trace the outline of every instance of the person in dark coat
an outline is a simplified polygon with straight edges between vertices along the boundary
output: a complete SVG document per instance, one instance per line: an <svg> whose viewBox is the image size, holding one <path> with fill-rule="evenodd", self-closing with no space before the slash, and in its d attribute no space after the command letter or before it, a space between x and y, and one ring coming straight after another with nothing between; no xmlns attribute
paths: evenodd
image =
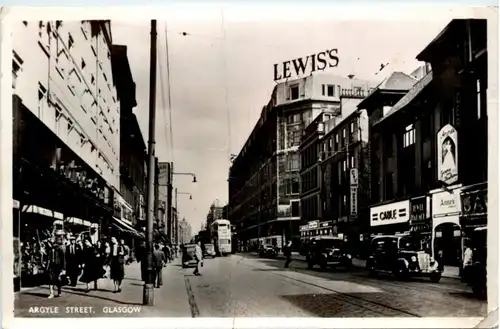
<svg viewBox="0 0 500 329"><path fill-rule="evenodd" d="M121 284L124 277L124 267L125 259L124 261L125 250L123 246L119 243L115 237L112 237L111 241L110 250L110 274L112 281L113 279L115 289L114 292L121 292Z"/></svg>
<svg viewBox="0 0 500 329"><path fill-rule="evenodd" d="M165 256L165 265L169 262L171 254L171 250L168 245L165 245L162 249L164 250L162 250Z"/></svg>
<svg viewBox="0 0 500 329"><path fill-rule="evenodd" d="M80 276L81 256L81 250L80 246L76 242L75 237L71 237L69 245L66 248L66 255L67 271L71 286L75 287L77 284L79 274Z"/></svg>
<svg viewBox="0 0 500 329"><path fill-rule="evenodd" d="M84 266L83 273L79 281L86 283L86 291L89 292L90 290L90 283L94 281L94 290L98 290L98 279L104 275L104 270L100 258L100 253L97 246L93 246L89 240L85 240L84 248L81 254L82 256L81 258Z"/></svg>
<svg viewBox="0 0 500 329"><path fill-rule="evenodd" d="M166 257L164 253L160 248L159 244L156 243L154 246L153 257L154 281L156 288L158 288L163 284L162 281L162 270L166 261Z"/></svg>
<svg viewBox="0 0 500 329"><path fill-rule="evenodd" d="M289 266L292 260L292 242L290 241L289 240L283 248L283 252L285 257L286 257L285 268L289 268Z"/></svg>
<svg viewBox="0 0 500 329"><path fill-rule="evenodd" d="M49 241L48 246L49 244L48 260L47 264L49 277L49 283L50 293L48 298L54 298L54 292L54 287L57 287L57 294L55 297L59 297L61 294L61 287L62 285L61 278L66 272L65 248L62 242L62 237L56 236L55 242L53 243Z"/></svg>

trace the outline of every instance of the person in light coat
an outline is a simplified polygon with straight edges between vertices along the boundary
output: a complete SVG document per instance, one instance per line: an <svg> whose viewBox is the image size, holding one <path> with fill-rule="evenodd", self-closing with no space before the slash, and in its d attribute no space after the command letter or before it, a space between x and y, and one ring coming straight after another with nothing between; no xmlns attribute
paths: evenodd
<svg viewBox="0 0 500 329"><path fill-rule="evenodd" d="M203 260L203 255L201 247L201 243L202 242L198 241L195 247L195 256L194 254L197 264L196 262L196 267L193 273L194 275L201 276L200 271L200 266Z"/></svg>

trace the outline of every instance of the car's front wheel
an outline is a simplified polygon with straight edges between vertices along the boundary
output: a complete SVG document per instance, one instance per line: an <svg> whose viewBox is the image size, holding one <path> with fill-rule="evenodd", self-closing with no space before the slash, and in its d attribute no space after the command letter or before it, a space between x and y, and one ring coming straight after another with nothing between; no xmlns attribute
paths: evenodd
<svg viewBox="0 0 500 329"><path fill-rule="evenodd" d="M430 278L431 282L436 283L437 283L441 280L442 274L439 272L435 273L434 273L430 275Z"/></svg>

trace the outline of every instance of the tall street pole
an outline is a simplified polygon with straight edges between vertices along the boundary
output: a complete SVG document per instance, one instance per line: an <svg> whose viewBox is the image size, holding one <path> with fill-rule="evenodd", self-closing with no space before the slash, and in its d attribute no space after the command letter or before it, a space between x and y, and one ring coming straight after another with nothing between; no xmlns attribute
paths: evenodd
<svg viewBox="0 0 500 329"><path fill-rule="evenodd" d="M146 200L147 209L146 218L147 225L146 227L147 271L146 280L143 289L143 305L154 306L154 293L152 259L153 261L153 229L154 201L154 187L155 165L155 140L156 96L156 78L157 44L157 35L156 20L151 20L151 35L150 66L150 83L149 116L149 129L148 152L148 180Z"/></svg>
<svg viewBox="0 0 500 329"><path fill-rule="evenodd" d="M178 213L179 215L178 206L178 191L176 187L175 190L175 210L176 212L174 218L174 239L176 244L178 244L178 231L177 233L178 227Z"/></svg>

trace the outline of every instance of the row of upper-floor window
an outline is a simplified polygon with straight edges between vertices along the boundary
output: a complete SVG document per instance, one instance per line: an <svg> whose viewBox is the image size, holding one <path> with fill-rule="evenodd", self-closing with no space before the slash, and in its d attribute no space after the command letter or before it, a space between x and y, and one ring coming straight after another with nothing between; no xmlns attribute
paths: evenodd
<svg viewBox="0 0 500 329"><path fill-rule="evenodd" d="M314 168L302 174L301 175L300 187L301 193L306 193L311 190L319 187L318 174L318 168Z"/></svg>
<svg viewBox="0 0 500 329"><path fill-rule="evenodd" d="M360 132L361 134L359 124L357 119L355 119L350 122L345 124L345 126L335 133L329 134L322 139L321 145L321 151L323 154L322 159L326 158L332 155L336 152L340 151L349 144L354 141L354 137L359 136Z"/></svg>
<svg viewBox="0 0 500 329"><path fill-rule="evenodd" d="M340 85L328 84L321 84L321 96L340 98L342 93L342 89ZM289 86L288 93L286 98L292 100L296 100L301 97L305 96L304 91L300 92L301 89L299 84L294 84ZM357 95L361 96L364 95L363 91L363 87L357 86L353 86L349 91L349 95Z"/></svg>
<svg viewBox="0 0 500 329"><path fill-rule="evenodd" d="M51 39L55 40L55 56L56 70L63 80L68 82L68 87L71 93L77 97L84 98L88 96L92 97L94 101L98 101L101 106L107 109L105 122L109 123L109 130L113 133L118 123L116 118L119 114L119 108L117 100L116 91L113 86L112 77L108 77L103 67L103 60L111 61L109 49L106 50L105 58L99 58L95 45L95 41L100 39L93 37L89 37L90 32L86 28L86 24L82 23L80 29L83 38L78 40L88 43L97 64L95 70L88 70L84 52L73 52L75 45L75 40L70 31L67 35L59 33L59 27L57 22L54 30L48 28L49 22L45 22L39 21L39 27L40 31L39 35L43 42L38 43L47 56L50 57L50 49ZM97 75L103 79L96 79ZM111 122L107 122L109 116ZM102 90L103 86L106 90Z"/></svg>

